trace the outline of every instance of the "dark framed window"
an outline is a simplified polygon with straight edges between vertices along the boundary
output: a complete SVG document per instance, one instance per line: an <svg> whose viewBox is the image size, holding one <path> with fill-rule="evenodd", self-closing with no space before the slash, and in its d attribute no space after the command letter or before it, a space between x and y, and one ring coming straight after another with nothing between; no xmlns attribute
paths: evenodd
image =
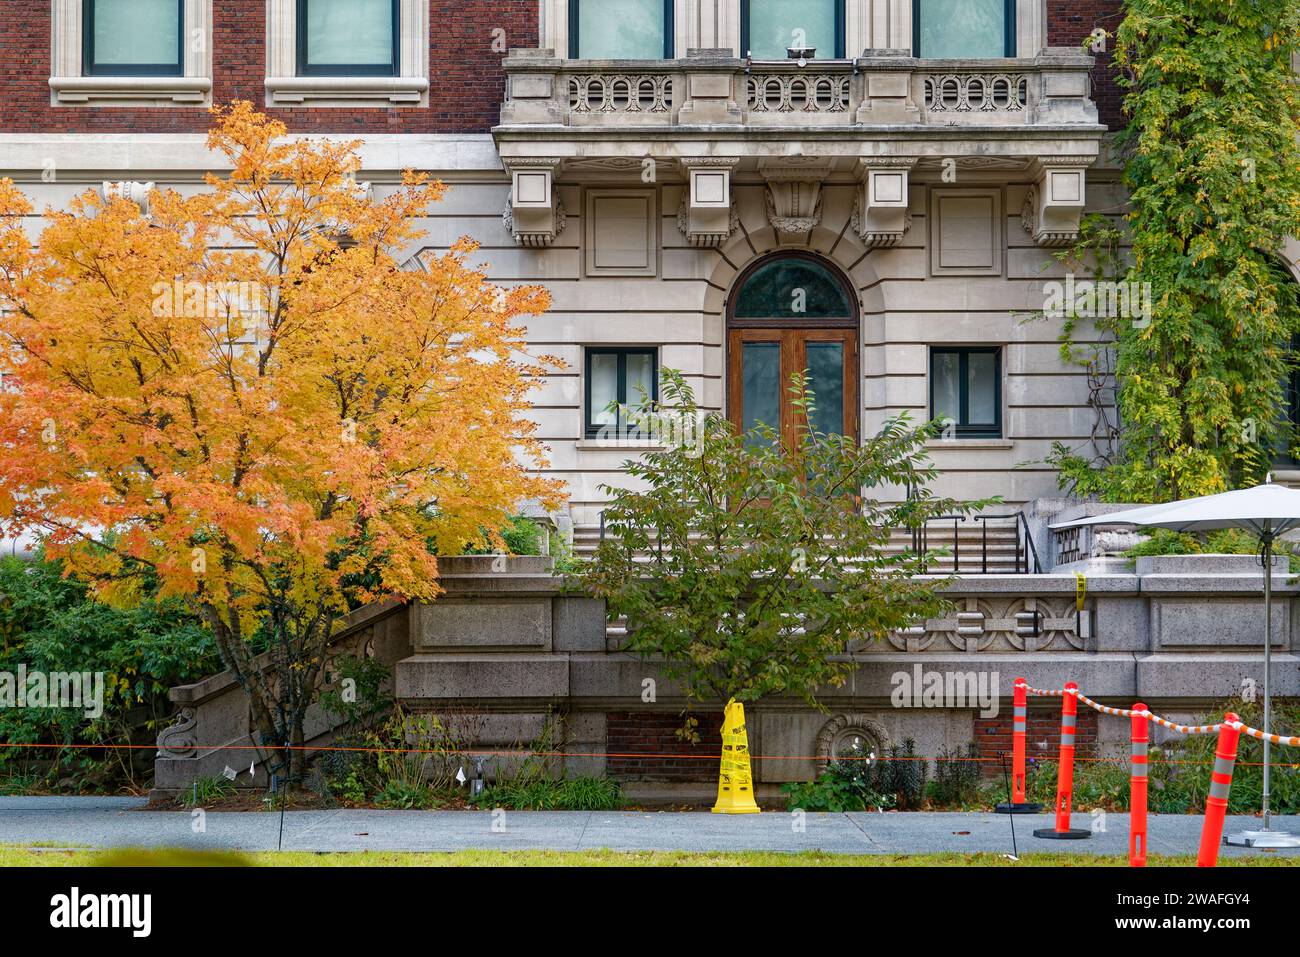
<svg viewBox="0 0 1300 957"><path fill-rule="evenodd" d="M297 71L299 76L395 76L399 74L399 0L297 0Z"/></svg>
<svg viewBox="0 0 1300 957"><path fill-rule="evenodd" d="M184 74L183 56L184 44L184 0L82 0L82 39L83 73L88 76L180 76Z"/></svg>
<svg viewBox="0 0 1300 957"><path fill-rule="evenodd" d="M651 348L592 348L585 350L585 414L584 433L587 438L602 438L639 437L640 433L629 425L624 409L639 407L646 398L657 401L658 373L657 351ZM618 402L620 409L610 410L610 404Z"/></svg>
<svg viewBox="0 0 1300 957"><path fill-rule="evenodd" d="M950 424L957 437L986 438L1002 438L1001 349L996 347L952 348L931 348L930 359L930 417Z"/></svg>
<svg viewBox="0 0 1300 957"><path fill-rule="evenodd" d="M816 49L816 57L823 59L842 59L846 57L845 20L845 0L741 0L741 53L759 59L787 59L789 49L799 47Z"/></svg>
<svg viewBox="0 0 1300 957"><path fill-rule="evenodd" d="M926 58L1010 58L1016 55L1016 0L913 0L913 51L915 56Z"/></svg>
<svg viewBox="0 0 1300 957"><path fill-rule="evenodd" d="M674 55L674 29L673 0L569 0L569 56L573 58L596 59L671 59Z"/></svg>

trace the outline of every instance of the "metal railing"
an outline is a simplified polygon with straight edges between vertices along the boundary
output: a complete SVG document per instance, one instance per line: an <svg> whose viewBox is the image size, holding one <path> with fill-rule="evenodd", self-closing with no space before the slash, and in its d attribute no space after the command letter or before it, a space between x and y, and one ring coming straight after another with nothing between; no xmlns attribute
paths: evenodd
<svg viewBox="0 0 1300 957"><path fill-rule="evenodd" d="M1042 574L1042 568L1027 520L1023 512L998 514L980 514L975 516L947 515L929 519L912 531L913 551L919 554L929 550L931 525L952 522L952 570L954 574L1002 574L1008 571L994 559L994 567L990 568L989 541L989 521L1014 521L1014 559L1011 574ZM962 567L962 524L968 521L979 523L978 561L974 568L968 559L966 567Z"/></svg>
<svg viewBox="0 0 1300 957"><path fill-rule="evenodd" d="M1042 567L1026 516L1022 511L1005 513L981 514L973 516L951 515L938 516L927 520L911 530L911 549L916 555L930 551L931 525L952 523L952 573L957 574L1043 574ZM1013 522L1014 538L1014 552L1011 571L995 556L990 564L989 522ZM968 557L966 565L962 566L962 529L965 522L979 523L978 561L974 561ZM663 540L656 529L653 539L653 548L659 561L663 559ZM606 540L606 517L603 509L599 514L599 543Z"/></svg>

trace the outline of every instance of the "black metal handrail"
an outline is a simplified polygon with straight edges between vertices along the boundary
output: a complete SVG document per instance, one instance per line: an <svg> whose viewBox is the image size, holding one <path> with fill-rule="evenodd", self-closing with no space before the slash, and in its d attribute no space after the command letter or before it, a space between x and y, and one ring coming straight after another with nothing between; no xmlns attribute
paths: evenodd
<svg viewBox="0 0 1300 957"><path fill-rule="evenodd" d="M915 554L923 554L929 550L930 526L936 523L952 522L952 542L953 574L961 573L961 524L967 521L980 522L980 562L978 571L967 571L967 574L989 574L988 525L989 521L1014 521L1015 541L1014 574L1042 574L1042 567L1024 511L1004 513L980 514L975 516L943 515L929 518L911 530L912 550ZM599 541L603 543L606 536L606 517L603 509L599 514ZM658 560L663 561L663 538L656 530L655 543Z"/></svg>
<svg viewBox="0 0 1300 957"><path fill-rule="evenodd" d="M1027 520L1023 512L982 514L974 516L944 515L928 519L912 531L913 541L913 550L919 554L929 550L929 526L934 523L953 522L953 574L961 573L961 547L960 524L968 520L980 523L980 557L979 572L968 570L967 574L989 574L988 539L988 521L1015 521L1015 544L1014 569L1016 574L1042 574L1042 568Z"/></svg>

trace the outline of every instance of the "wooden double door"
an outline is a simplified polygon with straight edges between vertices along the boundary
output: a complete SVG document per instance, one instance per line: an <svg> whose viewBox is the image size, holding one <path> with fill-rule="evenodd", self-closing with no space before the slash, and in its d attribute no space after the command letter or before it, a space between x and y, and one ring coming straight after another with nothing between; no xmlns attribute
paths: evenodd
<svg viewBox="0 0 1300 957"><path fill-rule="evenodd" d="M762 422L774 428L787 448L795 448L804 419L790 390L792 374L806 372L808 389L814 396L811 426L819 432L846 434L858 439L858 336L856 328L765 327L729 329L728 336L727 382L729 418L743 432Z"/></svg>

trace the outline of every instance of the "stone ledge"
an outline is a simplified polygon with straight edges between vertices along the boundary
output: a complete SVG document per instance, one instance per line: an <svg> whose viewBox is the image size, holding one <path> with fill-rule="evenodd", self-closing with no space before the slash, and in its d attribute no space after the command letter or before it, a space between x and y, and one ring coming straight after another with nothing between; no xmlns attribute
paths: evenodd
<svg viewBox="0 0 1300 957"><path fill-rule="evenodd" d="M68 76L54 76L48 80L55 103L73 105L112 105L124 102L138 105L143 101L158 101L179 106L201 107L210 104L212 81L209 77L180 76L168 77Z"/></svg>
<svg viewBox="0 0 1300 957"><path fill-rule="evenodd" d="M394 670L395 696L402 701L414 701L418 699L540 699L566 698L570 695L568 656L487 654L460 655L416 655L398 662Z"/></svg>
<svg viewBox="0 0 1300 957"><path fill-rule="evenodd" d="M1139 657L1137 661L1137 692L1141 699L1179 698L1206 701L1219 700L1241 695L1243 678L1252 678L1262 696L1263 666L1262 647L1256 654L1164 654ZM1272 655L1272 672L1271 693L1274 698L1300 696L1300 658L1290 653Z"/></svg>

